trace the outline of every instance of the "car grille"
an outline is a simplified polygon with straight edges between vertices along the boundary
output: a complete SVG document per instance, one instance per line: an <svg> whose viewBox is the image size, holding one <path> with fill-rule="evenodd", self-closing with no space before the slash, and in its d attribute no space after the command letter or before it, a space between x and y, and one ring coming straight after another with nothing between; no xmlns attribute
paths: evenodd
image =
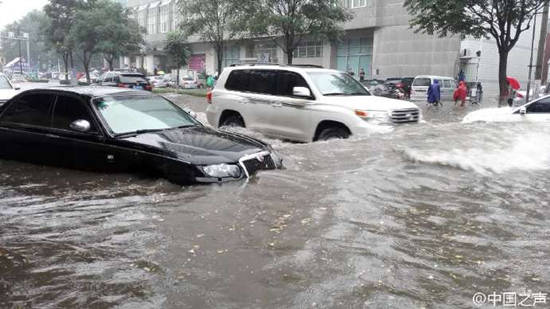
<svg viewBox="0 0 550 309"><path fill-rule="evenodd" d="M261 152L263 153L254 154L249 156L243 157L240 161L242 167L246 170L245 174L249 177L255 174L259 170L267 170L276 168L275 163L272 158L269 152Z"/></svg>
<svg viewBox="0 0 550 309"><path fill-rule="evenodd" d="M419 116L420 114L419 109L415 108L411 108L413 109L408 109L396 110L392 111L391 116L393 124L394 123L401 123L418 122L419 120Z"/></svg>

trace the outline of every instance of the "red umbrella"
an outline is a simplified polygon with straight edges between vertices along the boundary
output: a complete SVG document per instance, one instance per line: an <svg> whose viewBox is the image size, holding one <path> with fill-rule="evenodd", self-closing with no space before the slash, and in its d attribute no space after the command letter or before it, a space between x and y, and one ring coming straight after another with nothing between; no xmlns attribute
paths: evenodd
<svg viewBox="0 0 550 309"><path fill-rule="evenodd" d="M507 80L512 88L515 90L519 90L521 87L520 82L515 78L511 77L507 77Z"/></svg>

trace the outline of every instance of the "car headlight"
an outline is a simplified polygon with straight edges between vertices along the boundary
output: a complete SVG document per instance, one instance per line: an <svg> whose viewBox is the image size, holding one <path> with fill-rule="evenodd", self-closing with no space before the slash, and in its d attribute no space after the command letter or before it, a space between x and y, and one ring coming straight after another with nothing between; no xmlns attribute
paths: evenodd
<svg viewBox="0 0 550 309"><path fill-rule="evenodd" d="M374 120L383 122L388 121L389 121L390 117L390 115L388 111L377 111L359 110L355 110L355 114L361 118L365 120Z"/></svg>
<svg viewBox="0 0 550 309"><path fill-rule="evenodd" d="M218 178L224 178L228 177L239 178L241 175L241 170L239 166L231 164L215 164L217 165L212 165L204 166L203 169L204 173L208 176Z"/></svg>

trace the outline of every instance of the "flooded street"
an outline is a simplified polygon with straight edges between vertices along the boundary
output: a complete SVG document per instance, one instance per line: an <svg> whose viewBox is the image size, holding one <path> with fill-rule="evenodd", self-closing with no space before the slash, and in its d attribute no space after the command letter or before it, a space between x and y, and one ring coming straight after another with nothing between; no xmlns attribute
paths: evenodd
<svg viewBox="0 0 550 309"><path fill-rule="evenodd" d="M81 308L399 308L472 308L474 293L533 292L550 293L550 175L550 124L460 124L460 120L472 107L462 109L448 104L441 109L421 106L427 123L398 127L393 133L309 144L287 143L247 132L270 142L283 157L286 169L262 172L250 181L219 185L180 187L161 179L152 179L137 175L108 175L39 166L0 160L0 307Z"/></svg>

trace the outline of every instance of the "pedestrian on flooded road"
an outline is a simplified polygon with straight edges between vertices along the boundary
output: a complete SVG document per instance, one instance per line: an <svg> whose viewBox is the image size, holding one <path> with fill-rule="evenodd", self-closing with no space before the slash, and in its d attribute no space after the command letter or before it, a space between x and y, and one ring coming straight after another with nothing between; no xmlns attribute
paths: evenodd
<svg viewBox="0 0 550 309"><path fill-rule="evenodd" d="M465 105L468 91L465 83L463 82L465 81L460 81L458 88L455 91L453 95L453 98L455 102L455 106L457 103L459 99L461 102L460 107L464 107Z"/></svg>
<svg viewBox="0 0 550 309"><path fill-rule="evenodd" d="M214 77L212 75L208 75L207 79L206 80L206 84L209 90L213 89L214 83Z"/></svg>
<svg viewBox="0 0 550 309"><path fill-rule="evenodd" d="M365 72L363 68L361 68L359 74L360 80L362 83L365 79Z"/></svg>
<svg viewBox="0 0 550 309"><path fill-rule="evenodd" d="M434 105L434 106L441 105L441 94L440 85L438 80L434 80L433 84L428 88L428 93L427 91L428 99L428 103Z"/></svg>

